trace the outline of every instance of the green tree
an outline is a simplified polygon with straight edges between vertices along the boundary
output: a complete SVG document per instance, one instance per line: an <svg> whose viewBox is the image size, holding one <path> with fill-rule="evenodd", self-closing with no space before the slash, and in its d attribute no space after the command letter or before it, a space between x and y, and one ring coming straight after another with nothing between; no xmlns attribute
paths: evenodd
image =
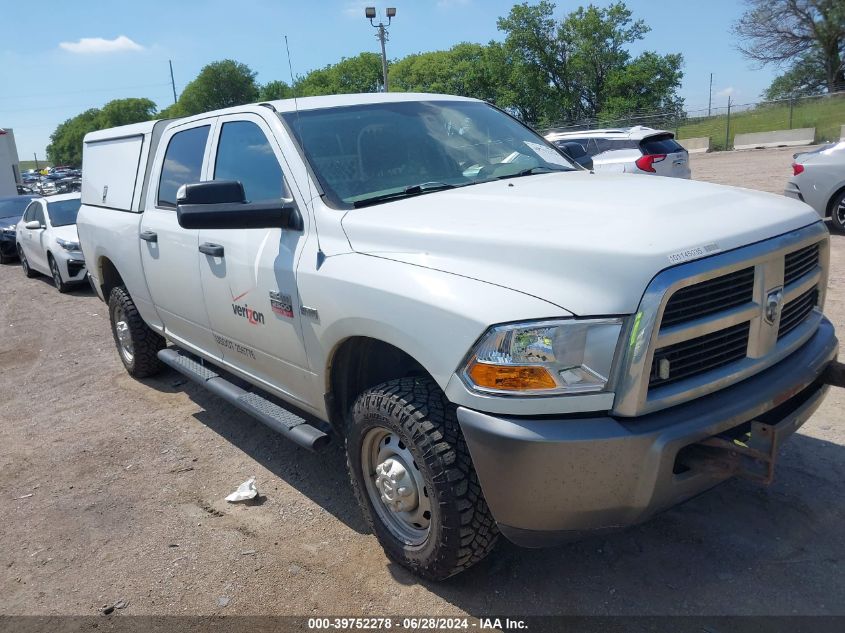
<svg viewBox="0 0 845 633"><path fill-rule="evenodd" d="M825 92L828 87L825 69L817 55L813 54L806 54L794 62L788 70L775 78L763 94L763 98L767 100L780 100L821 94Z"/></svg>
<svg viewBox="0 0 845 633"><path fill-rule="evenodd" d="M436 51L410 55L392 64L389 73L391 89L398 91L444 93L477 98L489 101L497 101L498 93L497 88L500 81L500 74L504 70L490 48L479 44L461 43L446 51Z"/></svg>
<svg viewBox="0 0 845 633"><path fill-rule="evenodd" d="M297 96L309 96L339 94L377 92L382 87L381 67L381 57L375 53L365 52L351 58L343 58L337 63L312 71L296 81L294 88Z"/></svg>
<svg viewBox="0 0 845 633"><path fill-rule="evenodd" d="M535 113L535 122L574 121L620 115L647 109L658 110L668 106L679 107L682 103L676 93L680 86L682 58L679 54L661 56L648 51L633 60L627 46L643 39L650 29L642 20L634 20L631 12L623 2L615 2L605 7L580 7L557 22L554 16L555 4L547 0L532 5L526 3L515 5L507 17L498 19L498 28L505 33L504 52L510 72L507 77L505 91L514 102L508 105L521 113Z"/></svg>
<svg viewBox="0 0 845 633"><path fill-rule="evenodd" d="M290 98L294 96L294 91L285 81L275 80L261 86L259 90L259 94L258 99L262 101L269 101Z"/></svg>
<svg viewBox="0 0 845 633"><path fill-rule="evenodd" d="M152 119L156 113L156 106L151 100L142 98L128 98L109 101L102 109L92 108L61 123L50 137L51 142L46 148L48 160L54 164L64 164L79 167L82 162L83 139L86 134L93 131L140 122Z"/></svg>
<svg viewBox="0 0 845 633"><path fill-rule="evenodd" d="M228 59L211 63L202 68L198 76L186 86L175 105L165 109L166 114L172 116L188 116L213 110L251 103L258 100L259 92L255 79L256 73L244 64Z"/></svg>
<svg viewBox="0 0 845 633"><path fill-rule="evenodd" d="M773 95L796 90L815 90L818 76L824 77L824 87L830 92L845 90L845 0L746 0L747 10L734 26L734 32L743 42L737 47L746 56L762 65L771 64L789 67L777 85L773 85ZM810 85L802 77L802 73L809 73Z"/></svg>

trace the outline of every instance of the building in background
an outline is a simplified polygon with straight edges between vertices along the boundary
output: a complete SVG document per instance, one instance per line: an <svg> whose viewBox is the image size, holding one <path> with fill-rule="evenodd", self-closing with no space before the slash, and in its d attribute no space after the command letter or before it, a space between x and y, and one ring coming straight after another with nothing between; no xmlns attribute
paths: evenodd
<svg viewBox="0 0 845 633"><path fill-rule="evenodd" d="M13 132L11 128L0 128L0 196L10 196L18 194L17 186L20 182L20 173L18 155Z"/></svg>

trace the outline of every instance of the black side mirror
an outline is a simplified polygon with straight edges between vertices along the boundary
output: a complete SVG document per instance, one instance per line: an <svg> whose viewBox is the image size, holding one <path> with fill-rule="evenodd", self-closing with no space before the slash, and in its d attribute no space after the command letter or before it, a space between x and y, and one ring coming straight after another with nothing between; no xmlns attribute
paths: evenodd
<svg viewBox="0 0 845 633"><path fill-rule="evenodd" d="M296 204L292 199L284 199L255 202L246 202L243 185L237 181L224 181L220 180L182 185L177 194L177 219L180 226L187 229L240 229L263 228L284 228L294 230L303 230L303 220Z"/></svg>

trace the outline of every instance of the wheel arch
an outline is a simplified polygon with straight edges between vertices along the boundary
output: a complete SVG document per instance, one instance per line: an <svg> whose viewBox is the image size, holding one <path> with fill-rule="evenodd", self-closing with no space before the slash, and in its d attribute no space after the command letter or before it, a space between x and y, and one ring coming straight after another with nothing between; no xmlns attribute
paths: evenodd
<svg viewBox="0 0 845 633"><path fill-rule="evenodd" d="M825 217L832 217L833 213L833 205L839 195L845 193L845 183L841 183L837 188L832 194L829 198L826 207L825 213Z"/></svg>
<svg viewBox="0 0 845 633"><path fill-rule="evenodd" d="M364 391L374 386L390 380L416 376L424 376L436 383L431 375L420 362L407 352L392 344L376 338L365 336L351 336L337 343L329 357L326 369L327 386L326 404L330 422L336 429L343 429L348 412L357 397Z"/></svg>
<svg viewBox="0 0 845 633"><path fill-rule="evenodd" d="M101 256L97 261L96 265L97 269L97 278L99 279L100 289L105 300L108 301L109 294L114 287L125 285L123 279L114 263L106 256Z"/></svg>

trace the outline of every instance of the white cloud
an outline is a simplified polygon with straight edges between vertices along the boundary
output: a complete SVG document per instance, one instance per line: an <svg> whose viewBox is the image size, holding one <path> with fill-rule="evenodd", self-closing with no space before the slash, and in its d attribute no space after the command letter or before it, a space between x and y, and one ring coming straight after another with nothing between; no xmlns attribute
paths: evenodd
<svg viewBox="0 0 845 633"><path fill-rule="evenodd" d="M59 47L72 53L85 54L97 54L130 51L141 51L145 48L125 35L121 35L111 40L100 38L82 38L75 42L60 42Z"/></svg>
<svg viewBox="0 0 845 633"><path fill-rule="evenodd" d="M737 93L733 86L729 86L715 93L715 96L720 97L724 97L733 96Z"/></svg>

